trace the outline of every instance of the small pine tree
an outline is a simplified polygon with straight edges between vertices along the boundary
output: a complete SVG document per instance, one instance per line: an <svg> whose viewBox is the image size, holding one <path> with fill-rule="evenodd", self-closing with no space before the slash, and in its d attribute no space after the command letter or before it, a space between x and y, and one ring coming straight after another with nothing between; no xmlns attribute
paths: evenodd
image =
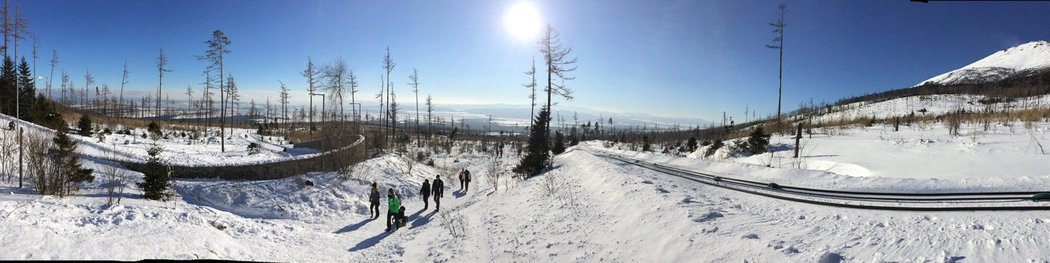
<svg viewBox="0 0 1050 263"><path fill-rule="evenodd" d="M555 140L551 150L554 155L557 155L565 152L566 148L564 142L564 137L560 131L556 131L555 136Z"/></svg>
<svg viewBox="0 0 1050 263"><path fill-rule="evenodd" d="M697 141L696 137L691 137L688 141L685 146L686 146L687 152L692 152L696 150L697 148Z"/></svg>
<svg viewBox="0 0 1050 263"><path fill-rule="evenodd" d="M578 145L579 141L578 135L574 126L571 131L571 136L572 136L569 144L570 146L574 146Z"/></svg>
<svg viewBox="0 0 1050 263"><path fill-rule="evenodd" d="M723 140L717 139L716 140L712 142L710 147L705 151L704 155L705 157L709 157L713 155L717 152L717 150L724 146Z"/></svg>
<svg viewBox="0 0 1050 263"><path fill-rule="evenodd" d="M78 144L66 134L65 129L60 129L53 139L54 145L50 153L52 158L57 165L59 178L66 178L65 182L62 182L61 189L42 189L42 194L57 194L60 196L65 196L76 191L76 184L82 182L92 182L94 178L93 174L93 169L85 169L81 167L79 155L75 151Z"/></svg>
<svg viewBox="0 0 1050 263"><path fill-rule="evenodd" d="M163 149L159 145L155 145L147 150L149 156L143 172L144 175L143 182L136 184L143 190L145 199L156 200L167 200L171 195L168 191L170 184L170 179L159 155Z"/></svg>
<svg viewBox="0 0 1050 263"><path fill-rule="evenodd" d="M547 166L550 155L549 150L549 139L546 133L550 118L550 112L545 106L537 115L531 130L526 153L522 158L518 165L514 168L514 172L528 177L537 175L543 171Z"/></svg>
<svg viewBox="0 0 1050 263"><path fill-rule="evenodd" d="M82 115L79 121L77 126L79 130L78 134L82 136L90 136L92 133L92 122L91 118L87 115Z"/></svg>
<svg viewBox="0 0 1050 263"><path fill-rule="evenodd" d="M642 147L642 151L645 152L652 151L652 149L649 141L649 137L646 135L645 134L642 138L643 143Z"/></svg>
<svg viewBox="0 0 1050 263"><path fill-rule="evenodd" d="M749 138L747 140L747 150L752 154L758 154L766 152L769 142L770 135L764 133L762 127L756 127L750 134Z"/></svg>
<svg viewBox="0 0 1050 263"><path fill-rule="evenodd" d="M152 134L154 135L158 135L162 132L159 125L154 121L152 121L148 124L147 129L147 131Z"/></svg>

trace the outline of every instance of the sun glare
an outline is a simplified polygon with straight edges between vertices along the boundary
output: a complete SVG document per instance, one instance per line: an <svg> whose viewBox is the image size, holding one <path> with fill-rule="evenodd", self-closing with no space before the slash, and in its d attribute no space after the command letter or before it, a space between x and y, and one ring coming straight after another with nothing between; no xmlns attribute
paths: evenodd
<svg viewBox="0 0 1050 263"><path fill-rule="evenodd" d="M515 38L521 40L531 40L537 35L541 27L540 16L536 7L530 2L523 1L513 5L504 16L504 25L507 31Z"/></svg>

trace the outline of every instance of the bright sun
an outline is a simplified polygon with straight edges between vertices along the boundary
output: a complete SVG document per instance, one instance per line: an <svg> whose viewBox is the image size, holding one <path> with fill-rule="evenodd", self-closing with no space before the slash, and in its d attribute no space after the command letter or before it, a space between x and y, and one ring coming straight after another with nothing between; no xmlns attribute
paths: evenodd
<svg viewBox="0 0 1050 263"><path fill-rule="evenodd" d="M504 16L504 26L512 36L520 40L531 40L537 35L541 27L540 17L537 8L530 2L526 2L519 2L512 6Z"/></svg>

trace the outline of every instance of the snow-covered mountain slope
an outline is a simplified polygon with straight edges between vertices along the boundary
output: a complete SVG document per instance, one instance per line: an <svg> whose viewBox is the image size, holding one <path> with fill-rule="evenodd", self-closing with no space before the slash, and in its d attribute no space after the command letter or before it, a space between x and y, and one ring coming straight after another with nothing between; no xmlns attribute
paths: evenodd
<svg viewBox="0 0 1050 263"><path fill-rule="evenodd" d="M1022 72L1050 68L1050 41L1033 41L1003 50L997 52L964 67L934 77L920 83L917 85L930 84L955 84L997 81Z"/></svg>

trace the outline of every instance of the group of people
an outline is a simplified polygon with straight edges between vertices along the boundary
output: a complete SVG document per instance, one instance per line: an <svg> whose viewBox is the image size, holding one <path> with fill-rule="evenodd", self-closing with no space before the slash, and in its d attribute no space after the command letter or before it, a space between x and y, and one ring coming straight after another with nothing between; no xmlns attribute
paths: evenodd
<svg viewBox="0 0 1050 263"><path fill-rule="evenodd" d="M399 227L404 226L407 222L405 215L405 208L401 202L401 197L390 187L387 197L388 204L387 223L387 227L386 231L390 231ZM440 210L440 200L443 196L444 188L444 184L439 175L436 175L432 185L428 179L425 179L419 194L422 195L425 206L424 211L429 208L429 198L433 196L435 203L435 211ZM369 209L372 214L371 219L378 219L380 215L380 195L377 183L373 182L371 192L369 197L370 207Z"/></svg>
<svg viewBox="0 0 1050 263"><path fill-rule="evenodd" d="M463 169L459 174L459 179L461 184L460 189L464 191L462 192L467 192L469 189L469 184L471 180L471 175L469 171L470 170Z"/></svg>

